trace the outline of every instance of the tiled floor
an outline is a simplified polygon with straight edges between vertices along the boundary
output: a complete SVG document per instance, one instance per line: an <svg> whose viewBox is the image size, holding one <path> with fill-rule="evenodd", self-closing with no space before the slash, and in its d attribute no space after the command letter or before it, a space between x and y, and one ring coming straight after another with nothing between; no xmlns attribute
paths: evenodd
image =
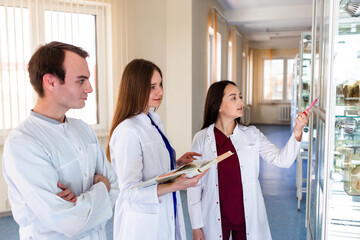
<svg viewBox="0 0 360 240"><path fill-rule="evenodd" d="M261 160L260 179L266 206L271 231L273 240L302 240L306 239L305 219L305 200L304 195L301 204L301 211L297 212L297 205L295 183L295 172L296 174L295 163L290 169L283 169L275 167ZM290 135L288 126L277 126L262 125L257 126L273 143L279 147L283 147ZM4 217L0 219L0 240L15 240L19 239L18 232L18 227L12 217ZM191 239L191 230L186 209L186 196L185 192L182 192L183 204L184 206L188 240ZM111 218L107 225L108 239L112 239L112 233L113 223Z"/></svg>
<svg viewBox="0 0 360 240"><path fill-rule="evenodd" d="M279 168L268 163L261 159L260 176L260 180L265 201L269 223L273 240L306 240L305 215L305 194L303 195L303 199L301 202L301 211L297 212L297 204L295 183L296 171L296 162L289 169ZM290 137L290 131L288 126L281 126L259 125L258 127L267 137L270 141L280 148L282 148ZM306 173L305 168L302 172Z"/></svg>

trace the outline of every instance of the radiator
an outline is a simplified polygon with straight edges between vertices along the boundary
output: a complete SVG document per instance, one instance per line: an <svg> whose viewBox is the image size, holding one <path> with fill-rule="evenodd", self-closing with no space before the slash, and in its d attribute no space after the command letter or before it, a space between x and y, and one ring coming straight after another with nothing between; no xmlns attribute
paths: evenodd
<svg viewBox="0 0 360 240"><path fill-rule="evenodd" d="M290 113L291 107L288 105L280 105L279 108L279 121L290 121Z"/></svg>

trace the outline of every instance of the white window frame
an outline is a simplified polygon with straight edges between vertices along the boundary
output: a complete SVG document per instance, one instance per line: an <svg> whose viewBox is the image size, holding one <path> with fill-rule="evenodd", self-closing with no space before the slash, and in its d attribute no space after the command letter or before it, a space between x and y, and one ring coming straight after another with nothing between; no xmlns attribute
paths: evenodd
<svg viewBox="0 0 360 240"><path fill-rule="evenodd" d="M45 24L38 24L40 23L44 23L45 14L45 10L72 12L76 13L75 9L79 5L80 13L95 15L96 31L96 67L96 89L94 88L97 92L97 124L90 125L99 137L107 136L111 119L111 114L113 107L113 102L112 98L113 94L112 69L112 57L111 48L112 44L111 39L111 5L108 3L79 0L66 1L60 0L53 1L49 0L21 1L27 4L21 4L18 0L10 1L0 0L0 5L4 7L6 2L8 7L20 7L27 8L29 12L30 42L30 46L32 54L37 49L39 45L45 43ZM0 145L4 144L4 140L12 129L8 129L4 132L0 128L0 136L4 136L4 138L0 137ZM37 96L34 90L33 93L33 106L35 106ZM56 6L53 4L59 4Z"/></svg>
<svg viewBox="0 0 360 240"><path fill-rule="evenodd" d="M288 60L294 59L296 57L292 56L280 56L276 57L272 57L274 58L267 57L263 57L262 60L262 69L261 96L261 102L267 104L282 104L291 103L291 99L287 99L287 84L286 86L287 80L287 66ZM283 90L282 99L280 100L265 99L264 95L265 87L265 66L264 62L267 60L283 60Z"/></svg>

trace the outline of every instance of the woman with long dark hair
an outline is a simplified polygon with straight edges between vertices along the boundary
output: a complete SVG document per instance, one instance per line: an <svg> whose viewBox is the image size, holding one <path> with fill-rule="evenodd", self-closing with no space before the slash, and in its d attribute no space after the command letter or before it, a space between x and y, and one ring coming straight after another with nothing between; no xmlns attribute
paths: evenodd
<svg viewBox="0 0 360 240"><path fill-rule="evenodd" d="M175 153L166 134L159 115L152 111L160 106L163 96L162 74L160 69L152 62L142 59L135 59L126 66L122 76L107 149L107 155L117 173L120 192L116 201L114 217L114 239L140 239L155 240L162 239L171 240L186 239L184 222L180 196L178 190L186 189L197 184L202 175L188 179L185 175L178 177L175 181L142 188L131 188L136 184L148 180L186 163L193 161L195 156L199 156L199 154L192 152L185 153L182 157L175 161Z"/></svg>
<svg viewBox="0 0 360 240"><path fill-rule="evenodd" d="M188 199L188 205L193 232L193 240L227 239L231 236L233 240L255 239L270 240L271 236L264 202L259 181L259 155L265 160L279 167L290 167L296 158L301 145L302 130L308 121L310 112L305 109L306 113L299 113L297 118L294 131L284 148L280 150L274 145L254 126L248 127L242 124L240 120L243 115L243 105L242 96L235 83L228 81L220 81L211 85L206 96L203 127L201 131L196 134L193 141L192 150L202 154L202 159L211 159L229 150L234 153L231 157L210 168L207 174L199 181L198 186L187 189Z"/></svg>

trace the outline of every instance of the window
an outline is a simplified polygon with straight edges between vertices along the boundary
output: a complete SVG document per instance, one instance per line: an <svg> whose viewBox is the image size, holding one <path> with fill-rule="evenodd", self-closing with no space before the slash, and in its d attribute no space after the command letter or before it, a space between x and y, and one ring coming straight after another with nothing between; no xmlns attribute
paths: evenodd
<svg viewBox="0 0 360 240"><path fill-rule="evenodd" d="M280 58L275 59L263 59L263 98L264 102L290 102L292 97L292 93L291 88L293 75L292 71L292 67L296 59Z"/></svg>
<svg viewBox="0 0 360 240"><path fill-rule="evenodd" d="M218 31L217 34L216 45L215 47L214 29L210 27L209 28L209 32L208 53L208 86L210 86L211 85L213 80L212 80L215 73L216 71L216 81L220 81L221 79L221 35ZM215 51L216 53L216 60L215 57Z"/></svg>
<svg viewBox="0 0 360 240"><path fill-rule="evenodd" d="M233 49L232 48L232 43L230 40L228 43L228 80L232 81L232 67L233 61L232 57L233 59L232 53Z"/></svg>
<svg viewBox="0 0 360 240"><path fill-rule="evenodd" d="M80 46L89 53L88 63L91 75L90 79L93 89L83 109L70 110L66 116L80 118L90 125L99 133L107 130L107 91L111 83L106 81L110 75L111 68L107 67L106 63L110 61L105 45L110 46L107 16L110 12L109 4L101 3L87 2L83 0L66 1L62 0L52 1L48 0L36 1L21 0L17 1L0 1L0 114L0 131L2 135L0 139L0 145L4 140L7 134L29 115L30 109L35 105L36 95L30 83L27 70L27 64L32 54L39 45L53 41L60 41Z"/></svg>

